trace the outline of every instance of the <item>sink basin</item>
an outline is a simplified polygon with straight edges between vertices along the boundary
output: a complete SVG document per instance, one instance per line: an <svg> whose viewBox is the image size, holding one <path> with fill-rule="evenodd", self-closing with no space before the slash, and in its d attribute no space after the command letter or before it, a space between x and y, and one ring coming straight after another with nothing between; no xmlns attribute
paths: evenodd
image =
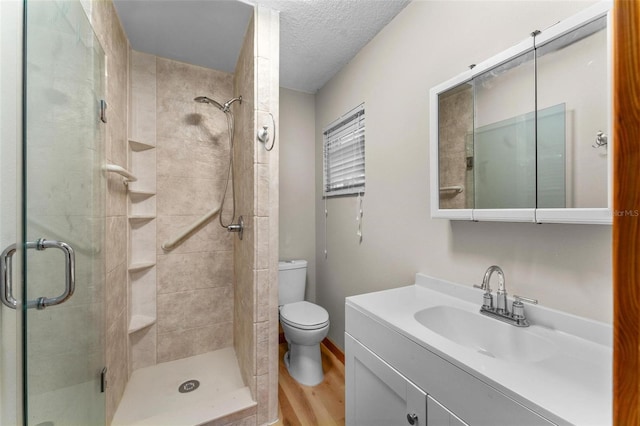
<svg viewBox="0 0 640 426"><path fill-rule="evenodd" d="M519 328L485 316L477 312L472 312L446 305L440 305L420 310L414 314L414 318L423 326L435 333L457 344L468 348L490 357L511 361L524 362L538 362L551 357L555 350L552 342L535 334L528 328Z"/></svg>

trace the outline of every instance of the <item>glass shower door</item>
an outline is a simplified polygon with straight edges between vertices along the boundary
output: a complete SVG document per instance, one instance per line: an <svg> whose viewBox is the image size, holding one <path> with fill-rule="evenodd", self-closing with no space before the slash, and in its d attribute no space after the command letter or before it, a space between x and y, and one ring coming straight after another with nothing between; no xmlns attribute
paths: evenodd
<svg viewBox="0 0 640 426"><path fill-rule="evenodd" d="M25 5L25 35L24 70L25 88L23 157L24 189L23 197L24 285L23 304L24 345L23 349L24 381L24 416L28 425L99 425L105 422L105 404L100 375L104 367L104 235L105 187L103 174L105 127L100 118L105 82L105 56L79 1L44 1L26 0Z"/></svg>

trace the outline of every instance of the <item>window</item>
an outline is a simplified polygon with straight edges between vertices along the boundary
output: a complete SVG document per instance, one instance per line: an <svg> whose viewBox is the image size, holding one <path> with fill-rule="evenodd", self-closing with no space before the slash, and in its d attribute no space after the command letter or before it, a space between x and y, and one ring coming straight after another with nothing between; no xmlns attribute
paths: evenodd
<svg viewBox="0 0 640 426"><path fill-rule="evenodd" d="M364 104L361 104L327 126L323 133L323 153L324 157L323 176L323 196L328 197L337 195L356 194L363 193L365 186L365 115Z"/></svg>

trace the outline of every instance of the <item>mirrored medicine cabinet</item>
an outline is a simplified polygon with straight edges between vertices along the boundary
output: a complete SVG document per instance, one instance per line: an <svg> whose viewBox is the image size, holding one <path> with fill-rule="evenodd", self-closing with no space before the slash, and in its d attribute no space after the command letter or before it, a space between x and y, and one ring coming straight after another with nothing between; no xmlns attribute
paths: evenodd
<svg viewBox="0 0 640 426"><path fill-rule="evenodd" d="M554 223L579 223L610 224L612 220L611 205L612 145L611 130L611 61L610 2L602 2L564 21L481 63L467 71L431 89L430 102L431 209L432 217L464 220Z"/></svg>

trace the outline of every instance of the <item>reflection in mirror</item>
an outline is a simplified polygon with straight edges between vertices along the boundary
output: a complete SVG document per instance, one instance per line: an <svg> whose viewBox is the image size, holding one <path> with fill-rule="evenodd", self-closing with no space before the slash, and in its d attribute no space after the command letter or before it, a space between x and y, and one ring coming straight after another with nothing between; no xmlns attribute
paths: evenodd
<svg viewBox="0 0 640 426"><path fill-rule="evenodd" d="M539 117L537 125L538 137L538 186L544 190L538 193L538 208L606 208L608 204L608 171L607 147L601 138L599 145L596 140L599 131L608 136L608 130L607 46L606 17L602 17L537 48L538 101ZM567 123L563 132L558 123L549 122L541 112L553 105L565 104ZM560 174L557 153L548 153L545 148L555 143L549 140L561 137L566 140L564 175ZM561 185L564 185L564 198L557 196ZM555 130L548 126L556 126Z"/></svg>
<svg viewBox="0 0 640 426"><path fill-rule="evenodd" d="M473 182L473 83L466 82L438 95L438 104L439 182L440 186L439 197L440 209L470 209L474 207Z"/></svg>
<svg viewBox="0 0 640 426"><path fill-rule="evenodd" d="M535 156L536 148L534 115L535 105L535 71L534 52L530 51L492 69L474 78L475 105L473 162L475 209L536 208L536 165Z"/></svg>

